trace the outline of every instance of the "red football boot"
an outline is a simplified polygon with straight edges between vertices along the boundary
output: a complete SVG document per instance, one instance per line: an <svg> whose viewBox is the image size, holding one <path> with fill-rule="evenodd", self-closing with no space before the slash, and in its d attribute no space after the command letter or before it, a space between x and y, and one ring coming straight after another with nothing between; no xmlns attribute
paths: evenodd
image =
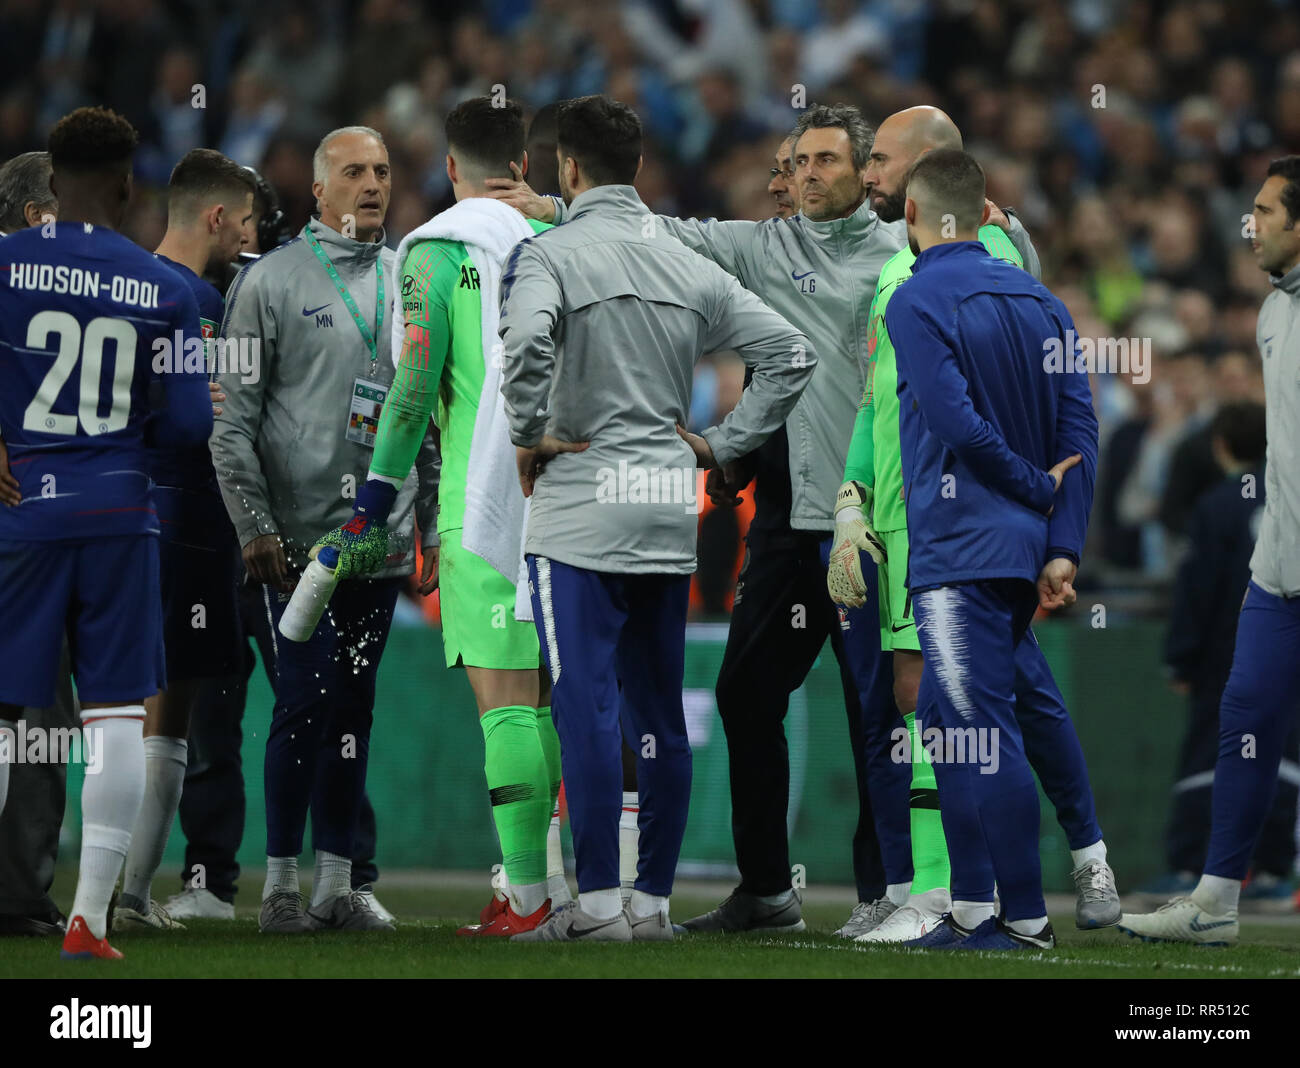
<svg viewBox="0 0 1300 1068"><path fill-rule="evenodd" d="M537 928L551 912L551 903L549 898L538 910L526 917L521 917L516 914L507 901L505 909L493 920L469 931L471 937L510 937Z"/></svg>
<svg viewBox="0 0 1300 1068"><path fill-rule="evenodd" d="M482 928L490 924L505 912L508 906L507 898L498 896L494 893L489 902L480 912L479 923L459 928L456 933L460 936L474 936L480 933Z"/></svg>
<svg viewBox="0 0 1300 1068"><path fill-rule="evenodd" d="M107 937L96 939L90 931L83 918L79 915L70 919L60 955L63 960L84 960L97 959L118 960L123 959L123 954L108 944Z"/></svg>

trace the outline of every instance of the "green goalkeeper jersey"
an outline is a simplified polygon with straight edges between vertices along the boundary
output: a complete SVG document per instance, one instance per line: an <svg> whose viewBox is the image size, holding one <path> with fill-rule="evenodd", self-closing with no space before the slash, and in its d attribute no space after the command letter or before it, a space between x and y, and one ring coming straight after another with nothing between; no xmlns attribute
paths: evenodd
<svg viewBox="0 0 1300 1068"><path fill-rule="evenodd" d="M893 291L911 275L916 256L905 246L882 267L869 315L867 347L868 361L865 390L855 421L847 457L844 481L856 480L874 489L872 522L876 530L882 532L906 529L906 514L902 473L896 359L884 318L886 308ZM989 223L980 229L978 237L992 256L1023 266L1023 259L1003 230Z"/></svg>
<svg viewBox="0 0 1300 1068"><path fill-rule="evenodd" d="M401 269L401 289L407 329L393 383L380 415L371 470L374 474L404 479L411 470L431 414L439 428L441 463L437 528L439 534L463 527L470 449L485 376L485 360L482 342L480 278L463 242L436 239L418 242L410 248ZM551 228L549 224L528 220L535 233Z"/></svg>

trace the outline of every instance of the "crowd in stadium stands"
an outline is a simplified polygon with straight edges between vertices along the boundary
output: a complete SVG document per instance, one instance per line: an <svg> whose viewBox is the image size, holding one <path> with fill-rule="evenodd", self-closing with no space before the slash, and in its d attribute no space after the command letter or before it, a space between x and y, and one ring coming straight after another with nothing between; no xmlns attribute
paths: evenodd
<svg viewBox="0 0 1300 1068"><path fill-rule="evenodd" d="M562 97L603 91L634 106L646 127L648 151L637 185L644 202L661 213L754 219L774 214L767 183L774 148L806 103L855 102L873 122L905 106L931 102L949 111L987 172L990 198L1017 209L1042 257L1045 279L1069 306L1082 336L1150 341L1150 373L1094 376L1104 446L1089 566L1081 580L1139 586L1167 581L1178 564L1184 525L1198 495L1223 476L1209 447L1208 423L1225 400L1263 400L1254 331L1257 308L1270 287L1243 238L1244 218L1270 158L1300 150L1300 10L1284 0L1157 2L1153 0L606 0L333 0L203 3L192 0L0 0L0 159L42 146L50 123L76 105L98 101L120 110L143 132L139 195L126 231L149 249L164 232L166 176L185 150L206 144L262 171L276 187L295 230L311 212L311 151L324 130L344 123L363 122L384 131L395 167L389 243L453 202L443 165L442 118L456 102L500 87L532 109ZM708 425L737 398L742 381L734 360L701 364L693 423ZM711 610L725 609L725 592L705 597ZM726 547L706 554L730 571Z"/></svg>

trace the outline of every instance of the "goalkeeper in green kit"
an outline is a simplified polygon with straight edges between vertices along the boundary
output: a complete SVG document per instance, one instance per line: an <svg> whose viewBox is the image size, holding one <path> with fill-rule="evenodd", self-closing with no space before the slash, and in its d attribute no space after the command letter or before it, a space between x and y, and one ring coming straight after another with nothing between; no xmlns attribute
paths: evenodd
<svg viewBox="0 0 1300 1068"><path fill-rule="evenodd" d="M869 316L867 383L849 447L844 478L836 503L836 528L828 569L828 588L833 601L858 608L867 596L857 551L867 550L878 563L882 650L893 652L895 698L907 728L907 737L895 738L891 758L912 761L910 804L914 876L907 902L857 941L950 945L992 916L993 905L982 893L963 899L964 887L992 885L990 872L950 872L945 835L970 833L959 806L946 806L942 813L923 724L916 721L922 661L908 586L908 540L900 443L896 361L883 315L893 292L910 277L916 253L905 247L883 266ZM1069 838L1078 897L1076 920L1081 929L1113 925L1120 918L1119 899L1105 853L1079 741L1031 631L1017 650L1017 714L1028 756ZM914 162L933 148L962 148L961 134L946 114L932 107L914 107L887 118L877 132L866 173L873 210L886 223L903 217L907 176ZM1001 227L989 223L978 231L989 254L1039 273L1036 258L1026 264Z"/></svg>
<svg viewBox="0 0 1300 1068"><path fill-rule="evenodd" d="M494 108L490 97L461 102L446 118L447 169L458 203L405 237L398 251L402 312L393 319L402 336L396 376L380 415L369 478L357 497L354 519L323 537L318 544L339 549L338 576L365 574L382 564L388 506L411 467L431 414L439 427L442 464L439 486L437 572L447 666L465 668L476 699L485 742L487 782L507 883L462 935L508 937L534 928L569 896L562 869L548 881L548 834L561 777L559 740L550 716L550 688L531 616L516 618L516 607L527 604L527 585L518 597L525 507L501 401L497 293L502 266L513 245L551 226L529 221L513 209L484 195L485 178L509 176L512 162L527 170L524 121L517 103ZM584 446L557 442L557 449L579 450Z"/></svg>

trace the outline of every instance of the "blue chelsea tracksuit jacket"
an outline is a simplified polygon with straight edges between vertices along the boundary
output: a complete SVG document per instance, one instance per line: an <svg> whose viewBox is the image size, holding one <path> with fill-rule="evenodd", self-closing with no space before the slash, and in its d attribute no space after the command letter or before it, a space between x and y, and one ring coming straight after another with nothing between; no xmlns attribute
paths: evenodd
<svg viewBox="0 0 1300 1068"><path fill-rule="evenodd" d="M900 285L886 311L886 323L897 355L902 461L910 542L909 585L912 592L941 585L1001 578L1024 578L1033 584L1047 559L1064 556L1078 562L1086 533L1096 471L1099 432L1086 370L1075 357L1074 324L1063 303L1021 267L992 258L978 240L935 245L918 255L911 278ZM1076 452L1084 461L1066 473L1060 491L1055 493L1047 469Z"/></svg>

